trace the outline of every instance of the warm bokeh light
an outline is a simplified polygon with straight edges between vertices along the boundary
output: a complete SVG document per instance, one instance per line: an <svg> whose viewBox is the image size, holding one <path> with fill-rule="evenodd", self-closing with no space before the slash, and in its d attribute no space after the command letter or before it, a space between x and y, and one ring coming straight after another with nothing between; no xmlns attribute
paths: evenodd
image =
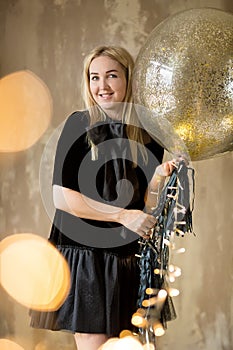
<svg viewBox="0 0 233 350"><path fill-rule="evenodd" d="M177 254L181 254L185 252L186 251L185 248L183 248L183 247L178 249L174 252Z"/></svg>
<svg viewBox="0 0 233 350"><path fill-rule="evenodd" d="M174 297L179 295L180 293L178 289L174 288L169 288L168 292L169 296Z"/></svg>
<svg viewBox="0 0 233 350"><path fill-rule="evenodd" d="M175 270L175 266L171 264L169 266L169 272L174 272Z"/></svg>
<svg viewBox="0 0 233 350"><path fill-rule="evenodd" d="M132 317L131 322L134 326L141 328L145 328L147 325L147 320L143 317L141 313L137 312L135 313L134 313Z"/></svg>
<svg viewBox="0 0 233 350"><path fill-rule="evenodd" d="M114 350L142 350L143 348L141 343L133 337L124 337L114 344Z"/></svg>
<svg viewBox="0 0 233 350"><path fill-rule="evenodd" d="M119 340L119 338L115 337L113 338L111 338L101 346L98 350L112 350L116 348L114 347L115 345Z"/></svg>
<svg viewBox="0 0 233 350"><path fill-rule="evenodd" d="M23 350L25 349L16 343L8 339L0 339L0 349L3 350Z"/></svg>
<svg viewBox="0 0 233 350"><path fill-rule="evenodd" d="M145 344L142 346L143 350L155 350L155 346L151 343L146 343L148 344Z"/></svg>
<svg viewBox="0 0 233 350"><path fill-rule="evenodd" d="M157 297L151 297L153 298L146 299L142 301L142 306L145 307L149 307L154 305L157 304Z"/></svg>
<svg viewBox="0 0 233 350"><path fill-rule="evenodd" d="M171 264L169 266L169 276L170 280L172 277L172 281L176 280L174 279L181 276L182 272L181 273L181 268L177 267L179 266L175 266Z"/></svg>
<svg viewBox="0 0 233 350"><path fill-rule="evenodd" d="M167 294L166 290L161 289L157 295L157 296L150 297L149 299L144 299L142 302L142 306L146 308L156 305L156 307L158 310L161 309L166 299L167 295Z"/></svg>
<svg viewBox="0 0 233 350"><path fill-rule="evenodd" d="M171 283L175 282L175 277L171 275L169 276L169 280Z"/></svg>
<svg viewBox="0 0 233 350"><path fill-rule="evenodd" d="M0 281L3 287L11 297L12 297L18 302L30 308L38 310L55 310L64 302L70 287L70 273L69 268L65 260L55 247L49 243L46 239L34 234L24 233L9 236L0 242Z"/></svg>
<svg viewBox="0 0 233 350"><path fill-rule="evenodd" d="M141 343L133 336L127 336L120 339L118 338L111 338L98 349L99 350L142 350L146 348L143 348Z"/></svg>
<svg viewBox="0 0 233 350"><path fill-rule="evenodd" d="M163 336L165 333L165 331L161 323L159 322L157 322L153 324L153 328L155 336Z"/></svg>
<svg viewBox="0 0 233 350"><path fill-rule="evenodd" d="M174 272L174 276L176 277L180 277L182 273L181 274L181 269L178 267L177 266Z"/></svg>
<svg viewBox="0 0 233 350"><path fill-rule="evenodd" d="M164 289L162 289L158 292L156 305L158 310L161 310L167 297L167 291Z"/></svg>
<svg viewBox="0 0 233 350"><path fill-rule="evenodd" d="M158 299L165 299L167 296L167 291L165 289L161 289L158 293Z"/></svg>
<svg viewBox="0 0 233 350"><path fill-rule="evenodd" d="M144 308L138 308L136 312L140 314L141 316L145 317L147 312L146 311Z"/></svg>
<svg viewBox="0 0 233 350"><path fill-rule="evenodd" d="M8 75L0 79L0 122L1 126L0 131L0 152L15 152L24 150L32 146L42 135L48 127L52 114L52 99L48 88L42 80L30 71L26 70L24 71L18 71Z"/></svg>
<svg viewBox="0 0 233 350"><path fill-rule="evenodd" d="M124 329L126 330L122 330L120 333L119 338L123 338L127 336L132 336L132 332L130 330Z"/></svg>
<svg viewBox="0 0 233 350"><path fill-rule="evenodd" d="M147 296L148 295L152 295L153 293L153 289L151 288L147 288L146 291Z"/></svg>

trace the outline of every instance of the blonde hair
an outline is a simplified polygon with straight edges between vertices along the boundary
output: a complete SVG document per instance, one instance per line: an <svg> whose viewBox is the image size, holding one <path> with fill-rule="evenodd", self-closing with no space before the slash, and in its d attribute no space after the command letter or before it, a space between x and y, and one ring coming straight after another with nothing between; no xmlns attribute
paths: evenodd
<svg viewBox="0 0 233 350"><path fill-rule="evenodd" d="M135 142L131 142L131 149L133 161L136 165L137 157L137 143L141 144L140 150L145 161L147 161L147 157L144 145L144 140L143 135L138 118L132 104L133 99L132 96L132 78L134 66L134 60L127 50L121 47L113 46L100 46L91 51L84 59L84 65L82 81L82 94L85 106L89 110L90 118L90 125L92 125L99 121L103 121L106 119L106 115L99 105L97 105L90 90L90 75L89 71L91 62L96 58L102 56L108 57L118 62L121 66L125 74L126 80L126 93L123 101L124 105L122 116L122 121L127 124L127 135L130 140L137 141ZM93 158L96 158L96 153L97 149L94 150L95 147L90 139L89 141L93 150Z"/></svg>

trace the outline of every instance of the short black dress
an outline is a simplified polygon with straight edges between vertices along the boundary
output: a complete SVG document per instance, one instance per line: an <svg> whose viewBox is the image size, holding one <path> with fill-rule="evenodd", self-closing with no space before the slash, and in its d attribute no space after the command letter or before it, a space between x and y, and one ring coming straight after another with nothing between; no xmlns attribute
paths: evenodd
<svg viewBox="0 0 233 350"><path fill-rule="evenodd" d="M131 316L136 311L139 285L139 272L138 259L135 255L138 251L138 235L117 223L82 219L60 210L56 210L49 239L51 243L55 245L68 262L71 274L71 285L69 293L65 301L58 310L51 312L31 311L31 327L85 333L103 333L109 336L118 336L122 329L133 329L131 322ZM144 197L148 183L153 175L156 166L162 161L163 153L163 148L150 138L146 146L148 161L144 161L140 151L138 153L138 161L136 165L132 161L130 145L126 131L126 125L107 117L105 122L97 123L93 127L89 127L89 113L84 111L74 113L67 119L57 145L54 168L53 183L82 193L86 196L95 200L121 208L144 210ZM98 159L93 160L89 139L98 148Z"/></svg>

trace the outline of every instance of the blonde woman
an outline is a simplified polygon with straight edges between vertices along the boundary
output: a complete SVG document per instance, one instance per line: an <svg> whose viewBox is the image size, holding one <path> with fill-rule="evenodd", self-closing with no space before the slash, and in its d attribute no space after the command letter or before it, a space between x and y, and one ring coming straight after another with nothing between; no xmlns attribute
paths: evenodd
<svg viewBox="0 0 233 350"><path fill-rule="evenodd" d="M69 294L63 305L55 312L32 312L31 327L55 330L66 330L74 333L78 350L97 350L109 337L116 336L124 329L132 329L131 317L136 308L139 279L139 274L136 254L138 250L137 240L141 236L147 239L156 219L148 213L150 206L155 204L154 192L156 192L166 176L170 175L173 168L173 162L162 163L163 149L141 128L132 104L131 84L133 67L133 59L127 51L120 47L98 47L85 58L82 89L86 110L74 113L67 119L57 145L53 181L53 195L56 212L49 239L65 257L69 263L71 274L71 286Z"/></svg>

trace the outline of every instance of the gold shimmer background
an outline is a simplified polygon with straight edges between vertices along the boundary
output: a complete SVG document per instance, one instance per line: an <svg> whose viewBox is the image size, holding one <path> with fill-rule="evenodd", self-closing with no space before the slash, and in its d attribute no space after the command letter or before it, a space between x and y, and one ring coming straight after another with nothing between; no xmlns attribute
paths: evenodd
<svg viewBox="0 0 233 350"><path fill-rule="evenodd" d="M28 69L38 75L47 85L52 95L54 107L51 124L39 141L26 151L0 154L0 239L17 232L32 232L47 238L50 227L50 221L42 202L39 185L39 169L43 150L54 129L73 111L83 107L80 95L80 81L83 57L93 47L103 44L111 44L124 46L136 57L147 36L157 24L170 15L186 9L198 7L213 7L233 12L233 0L205 0L201 1L193 0L47 0L0 0L0 78L18 70ZM174 300L178 316L177 320L170 322L166 333L158 342L158 350L229 350L233 349L233 219L232 208L233 188L232 184L233 162L233 153L228 153L214 158L192 163L196 171L196 186L194 220L195 237L180 238L178 244L186 247L186 253L174 261L182 268L182 275L175 283L182 293ZM15 302L0 288L0 338L10 338L27 350L64 349L70 350L75 349L73 338L69 333L34 330L29 327L28 310Z"/></svg>

